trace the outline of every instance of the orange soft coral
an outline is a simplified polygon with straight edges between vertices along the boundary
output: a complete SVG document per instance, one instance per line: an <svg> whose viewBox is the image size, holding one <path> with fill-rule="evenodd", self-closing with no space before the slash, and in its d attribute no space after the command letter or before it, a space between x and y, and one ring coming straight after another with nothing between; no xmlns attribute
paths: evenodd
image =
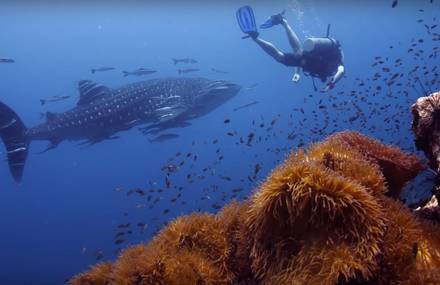
<svg viewBox="0 0 440 285"><path fill-rule="evenodd" d="M376 195L384 195L388 190L385 184L385 179L378 165L368 160L359 152L355 149L348 147L344 144L341 144L338 140L330 138L324 142L312 145L307 152L307 160L311 161L315 161L345 177L349 178L358 182L365 187L367 190Z"/></svg>
<svg viewBox="0 0 440 285"><path fill-rule="evenodd" d="M223 275L225 280L234 281L234 275L229 276L228 264L227 262L230 256L231 251L230 244L227 237L226 228L222 219L218 219L214 215L206 214L195 214L182 217L170 223L170 225L159 233L152 242L151 246L170 252L178 252L184 250L196 253L204 257L213 264L218 271Z"/></svg>
<svg viewBox="0 0 440 285"><path fill-rule="evenodd" d="M107 285L111 284L111 272L113 267L111 263L99 263L94 266L91 270L85 273L82 273L76 276L71 280L70 284L75 285Z"/></svg>
<svg viewBox="0 0 440 285"><path fill-rule="evenodd" d="M383 258L380 270L377 275L380 282L387 284L395 284L412 279L417 281L429 272L429 279L437 278L439 285L440 281L440 272L437 271L440 266L440 230L439 226L423 220L421 220L411 213L401 202L393 200L384 196L380 201L384 206L384 211L388 217L386 222L387 226L381 251ZM414 284L426 284L424 283L411 283Z"/></svg>
<svg viewBox="0 0 440 285"><path fill-rule="evenodd" d="M131 248L123 253L113 268L115 284L127 285L132 284L197 284L201 282L205 284L211 284L213 279L219 284L227 284L234 280L234 276L228 269L227 261L230 254L230 250L224 224L213 215L205 214L193 214L193 215L181 217L171 223L156 236L148 246L142 245Z"/></svg>
<svg viewBox="0 0 440 285"><path fill-rule="evenodd" d="M422 170L426 169L426 165L416 156L411 154L405 153L399 149L390 145L386 145L374 139L365 136L356 132L347 131L335 134L328 139L330 141L335 140L336 143L340 143L361 153L368 159L378 164L387 182L389 190L388 195L393 197L398 198L403 186L417 175Z"/></svg>
<svg viewBox="0 0 440 285"><path fill-rule="evenodd" d="M248 229L244 222L249 208L249 201L240 204L240 203L234 201L227 205L218 213L217 218L224 222L226 229L226 234L230 247L230 255L227 261L229 269L236 277L236 283L253 284L254 280L254 275L250 266L250 239L248 235L249 233Z"/></svg>
<svg viewBox="0 0 440 285"><path fill-rule="evenodd" d="M361 277L364 275L372 276L376 267L365 268L365 262L357 257L352 253L358 249L354 246L348 246L345 244L335 243L331 244L313 243L303 247L292 260L287 268L278 274L271 277L263 283L266 284L281 284L285 285L296 284L300 285L305 284L316 285L351 283L357 282L361 283L366 280Z"/></svg>
<svg viewBox="0 0 440 285"><path fill-rule="evenodd" d="M280 167L273 172L251 199L251 204L248 214L247 222L253 243L251 254L253 269L261 280L269 279L285 270L289 270L290 262L294 260L301 250L310 247L309 243L320 244L323 248L330 244L345 244L357 249L351 253L364 270L358 272L356 268L348 269L346 275L352 277L359 273L364 278L368 279L376 265L376 258L379 251L378 246L384 230L384 226L381 208L373 196L360 184L308 159L305 155L300 153L292 156ZM322 270L313 265L312 273L316 274ZM344 273L335 271L335 278ZM329 262L333 259L324 259Z"/></svg>
<svg viewBox="0 0 440 285"><path fill-rule="evenodd" d="M183 285L188 284L228 284L218 269L208 260L199 254L185 250L181 250L173 253L165 251L155 251L155 248L151 246L140 245L126 250L119 258L115 265L112 273L114 277L112 284L124 285L143 284Z"/></svg>
<svg viewBox="0 0 440 285"><path fill-rule="evenodd" d="M181 285L186 284L419 284L440 284L440 227L415 217L401 202L389 197L397 197L402 186L425 166L416 157L353 132L345 132L331 137L323 143L312 145L307 152L301 151L293 154L269 176L248 200L243 203L233 202L216 215L198 214L181 217L170 223L148 245L140 245L126 249L114 264L99 264L91 270L72 279L72 284L110 284L114 285L149 284Z"/></svg>

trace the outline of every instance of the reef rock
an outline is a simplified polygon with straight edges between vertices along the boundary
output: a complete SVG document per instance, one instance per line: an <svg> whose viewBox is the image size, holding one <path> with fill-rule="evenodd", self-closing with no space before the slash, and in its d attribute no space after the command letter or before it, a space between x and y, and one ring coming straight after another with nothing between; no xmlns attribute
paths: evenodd
<svg viewBox="0 0 440 285"><path fill-rule="evenodd" d="M415 104L412 105L411 109L413 117L412 129L416 137L415 141L417 148L423 151L429 160L431 166L437 174L436 185L433 190L432 188L433 195L427 204L416 211L422 216L440 222L440 207L438 203L440 196L440 125L440 91L427 96L418 98Z"/></svg>
<svg viewBox="0 0 440 285"><path fill-rule="evenodd" d="M421 97L412 105L411 109L413 117L412 129L416 137L416 147L424 151L430 162L431 167L439 173L440 167L440 96L440 92L437 92L425 97Z"/></svg>

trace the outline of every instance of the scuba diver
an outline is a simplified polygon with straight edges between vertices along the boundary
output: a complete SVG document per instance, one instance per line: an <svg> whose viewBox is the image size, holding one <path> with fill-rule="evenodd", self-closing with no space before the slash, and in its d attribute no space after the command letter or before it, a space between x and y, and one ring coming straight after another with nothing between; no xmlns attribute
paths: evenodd
<svg viewBox="0 0 440 285"><path fill-rule="evenodd" d="M343 55L338 41L329 37L330 25L327 30L327 36L322 38L307 38L302 46L296 34L283 16L286 11L269 17L267 21L259 27L265 29L270 28L276 25L282 25L286 31L289 42L293 50L293 53L284 53L277 48L271 43L260 38L259 33L256 27L253 11L250 6L244 6L239 9L236 14L237 20L242 31L248 35L242 38L252 38L265 52L284 65L296 67L295 73L292 79L296 84L300 79L300 70L302 69L303 73L312 77L314 87L317 92L314 77L318 78L325 83L330 76L332 78L320 92L326 92L333 88L337 82L341 79L344 74L345 70L343 63Z"/></svg>

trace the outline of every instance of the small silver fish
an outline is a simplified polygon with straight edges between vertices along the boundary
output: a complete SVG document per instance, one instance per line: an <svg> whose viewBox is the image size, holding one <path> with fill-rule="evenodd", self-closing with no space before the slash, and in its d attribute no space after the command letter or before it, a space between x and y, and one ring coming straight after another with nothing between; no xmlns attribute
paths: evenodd
<svg viewBox="0 0 440 285"><path fill-rule="evenodd" d="M101 72L113 70L116 68L112 67L101 67L99 68L91 69L91 72L92 74L96 72Z"/></svg>
<svg viewBox="0 0 440 285"><path fill-rule="evenodd" d="M238 110L242 109L258 104L258 101L254 101L252 102L247 104L234 108L234 111L238 111Z"/></svg>
<svg viewBox="0 0 440 285"><path fill-rule="evenodd" d="M194 59L190 58L174 59L174 58L172 59L175 65L179 63L192 64L197 63L198 61Z"/></svg>
<svg viewBox="0 0 440 285"><path fill-rule="evenodd" d="M200 69L194 68L189 68L187 69L179 69L178 72L179 74L183 74L188 73L200 71Z"/></svg>
<svg viewBox="0 0 440 285"><path fill-rule="evenodd" d="M57 102L65 100L71 97L69 96L51 96L53 97L49 97L45 99L40 99L41 105L44 105L49 102Z"/></svg>
<svg viewBox="0 0 440 285"><path fill-rule="evenodd" d="M214 68L210 69L214 72L221 74L226 74L229 72L221 70Z"/></svg>
<svg viewBox="0 0 440 285"><path fill-rule="evenodd" d="M157 72L156 70L143 68L139 68L133 71L122 71L124 75L124 77L131 75L138 75L136 76L152 74Z"/></svg>
<svg viewBox="0 0 440 285"><path fill-rule="evenodd" d="M14 63L15 61L14 59L10 58L0 58L0 63Z"/></svg>
<svg viewBox="0 0 440 285"><path fill-rule="evenodd" d="M254 83L256 84L253 84L245 88L245 90L251 90L255 89L258 85L258 83Z"/></svg>

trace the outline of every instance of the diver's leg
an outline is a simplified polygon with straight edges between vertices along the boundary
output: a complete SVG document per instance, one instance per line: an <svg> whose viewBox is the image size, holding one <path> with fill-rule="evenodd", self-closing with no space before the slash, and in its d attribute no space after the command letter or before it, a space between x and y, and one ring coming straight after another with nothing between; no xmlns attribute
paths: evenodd
<svg viewBox="0 0 440 285"><path fill-rule="evenodd" d="M271 56L276 60L279 62L284 62L285 58L284 53L282 52L273 45L273 44L258 37L253 38L253 39L265 52Z"/></svg>
<svg viewBox="0 0 440 285"><path fill-rule="evenodd" d="M300 41L298 37L288 23L286 19L283 18L282 22L282 26L285 28L289 42L291 46L293 49L294 53L299 54L303 53L302 52L302 49Z"/></svg>

